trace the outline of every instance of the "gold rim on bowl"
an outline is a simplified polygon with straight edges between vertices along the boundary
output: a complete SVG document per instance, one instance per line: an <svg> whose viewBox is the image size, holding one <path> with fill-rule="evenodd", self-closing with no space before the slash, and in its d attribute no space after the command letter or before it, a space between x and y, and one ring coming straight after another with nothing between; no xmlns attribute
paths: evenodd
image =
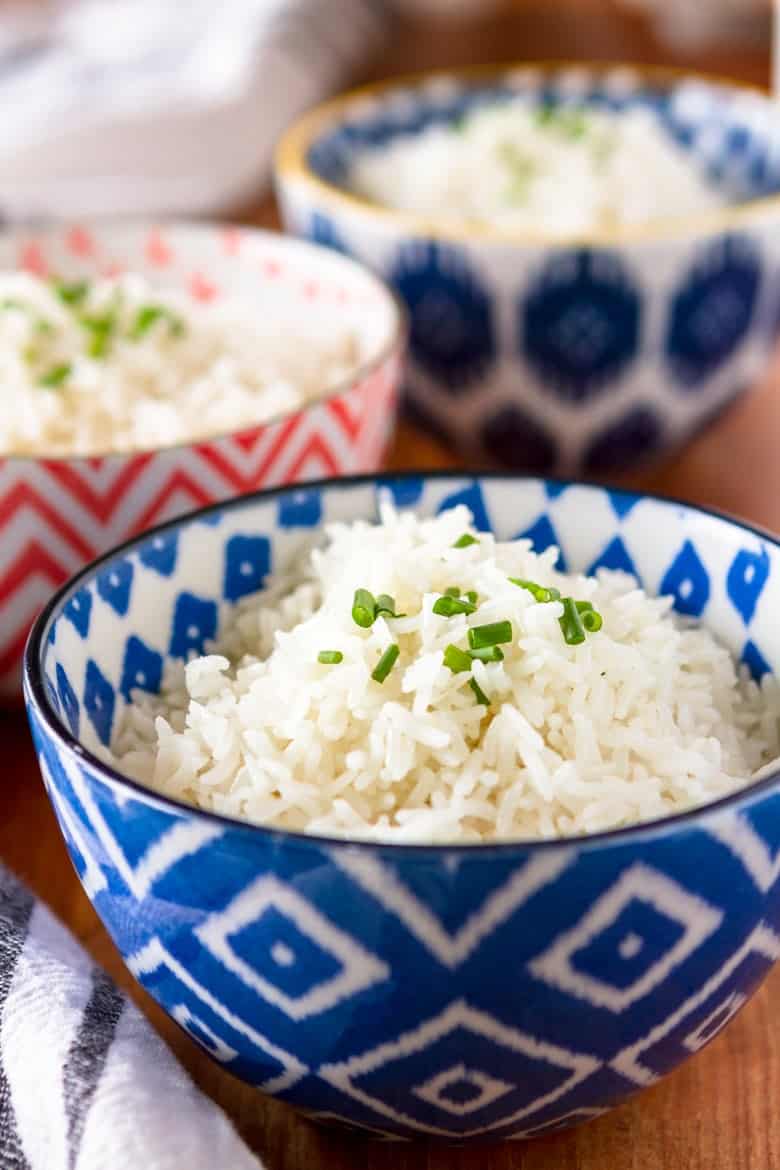
<svg viewBox="0 0 780 1170"><path fill-rule="evenodd" d="M324 202L338 209L377 221L381 226L393 226L413 236L449 240L561 247L580 246L610 246L615 244L671 240L685 235L727 232L748 223L780 217L780 194L764 196L704 213L662 217L645 222L561 235L550 232L503 228L475 221L455 222L386 207L320 177L308 163L308 154L315 140L327 129L334 129L352 107L369 98L377 98L430 84L453 82L474 88L492 78L551 73L577 70L597 76L630 72L656 90L667 90L684 81L697 82L769 100L768 90L714 74L671 67L615 62L545 60L489 65L414 73L357 87L306 112L282 136L276 149L274 162L277 182L283 186L287 180L305 184Z"/></svg>

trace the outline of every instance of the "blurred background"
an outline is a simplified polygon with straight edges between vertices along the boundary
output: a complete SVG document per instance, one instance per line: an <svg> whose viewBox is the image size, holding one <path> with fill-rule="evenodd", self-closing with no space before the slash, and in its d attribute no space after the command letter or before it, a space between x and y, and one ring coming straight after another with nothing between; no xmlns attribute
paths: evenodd
<svg viewBox="0 0 780 1170"><path fill-rule="evenodd" d="M769 0L219 0L14 0L0 2L0 214L7 221L131 214L231 214L265 222L269 213L263 201L273 143L292 116L324 96L359 80L435 67L475 62L561 58L666 63L765 84L771 76L772 8Z"/></svg>

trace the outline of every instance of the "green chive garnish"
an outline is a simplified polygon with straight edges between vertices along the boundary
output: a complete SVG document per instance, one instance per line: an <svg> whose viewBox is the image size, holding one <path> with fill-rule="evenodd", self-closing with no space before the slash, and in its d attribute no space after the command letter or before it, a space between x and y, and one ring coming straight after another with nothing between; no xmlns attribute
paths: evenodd
<svg viewBox="0 0 780 1170"><path fill-rule="evenodd" d="M475 696L477 703L486 707L490 706L490 701L474 678L470 678L468 684Z"/></svg>
<svg viewBox="0 0 780 1170"><path fill-rule="evenodd" d="M106 329L94 329L87 348L88 356L96 358L103 358L107 352L110 335L110 330Z"/></svg>
<svg viewBox="0 0 780 1170"><path fill-rule="evenodd" d="M463 533L454 543L452 547L458 549L465 548L480 542L475 537L468 533Z"/></svg>
<svg viewBox="0 0 780 1170"><path fill-rule="evenodd" d="M83 280L70 283L56 280L53 283L54 290L59 299L64 303L71 306L76 306L82 303L88 295L89 289L89 281Z"/></svg>
<svg viewBox="0 0 780 1170"><path fill-rule="evenodd" d="M183 321L171 310L163 305L149 304L141 307L138 311L130 332L131 338L138 339L144 336L156 321L163 319L167 320L170 331L173 335L178 336L182 334L184 330Z"/></svg>
<svg viewBox="0 0 780 1170"><path fill-rule="evenodd" d="M40 386L48 388L58 388L68 378L72 370L72 365L69 363L63 363L53 367L46 373L39 378L38 383Z"/></svg>
<svg viewBox="0 0 780 1170"><path fill-rule="evenodd" d="M443 657L443 662L446 667L454 673L466 672L471 670L471 659L470 655L455 645L451 644L446 647Z"/></svg>
<svg viewBox="0 0 780 1170"><path fill-rule="evenodd" d="M511 643L513 635L511 621L500 621L498 622L470 628L468 632L469 647L473 650L478 650L494 646L500 643Z"/></svg>
<svg viewBox="0 0 780 1170"><path fill-rule="evenodd" d="M343 660L343 652L336 650L324 650L319 652L318 657L318 662L325 665L333 665L340 664Z"/></svg>
<svg viewBox="0 0 780 1170"><path fill-rule="evenodd" d="M398 644L392 644L384 651L371 675L372 679L378 683L383 683L392 669L400 654L400 650Z"/></svg>
<svg viewBox="0 0 780 1170"><path fill-rule="evenodd" d="M472 605L476 606L478 598L477 592L473 590L468 590L465 595L468 600Z"/></svg>
<svg viewBox="0 0 780 1170"><path fill-rule="evenodd" d="M553 587L544 587L534 582L528 580L510 577L509 581L532 594L535 600L540 603L547 603L553 601L560 600L560 592Z"/></svg>
<svg viewBox="0 0 780 1170"><path fill-rule="evenodd" d="M457 598L461 596L460 588L456 587L448 587L444 592L444 596L453 597Z"/></svg>
<svg viewBox="0 0 780 1170"><path fill-rule="evenodd" d="M558 620L566 643L570 645L577 645L585 641L585 629L580 614L574 601L571 597L562 598L564 613Z"/></svg>
<svg viewBox="0 0 780 1170"><path fill-rule="evenodd" d="M433 612L440 616L447 617L451 617L457 614L469 614L475 612L476 606L469 601L449 595L444 595L436 600L433 605Z"/></svg>
<svg viewBox="0 0 780 1170"><path fill-rule="evenodd" d="M587 632L596 632L602 628L603 621L601 615L596 611L591 603L587 601L577 601L575 604L583 626Z"/></svg>
<svg viewBox="0 0 780 1170"><path fill-rule="evenodd" d="M405 616L396 612L394 599L391 595L383 594L377 595L375 609L376 615L383 614L391 618L399 618Z"/></svg>
<svg viewBox="0 0 780 1170"><path fill-rule="evenodd" d="M98 316L85 316L81 318L81 324L90 333L90 339L87 348L88 355L95 358L105 357L109 343L116 326L116 312L115 307Z"/></svg>
<svg viewBox="0 0 780 1170"><path fill-rule="evenodd" d="M356 589L354 596L352 611L352 618L357 625L363 628L367 628L371 627L376 617L376 602L374 597L368 590L362 589Z"/></svg>
<svg viewBox="0 0 780 1170"><path fill-rule="evenodd" d="M499 645L494 645L470 650L469 655L471 659L477 659L483 662L492 662L504 660L504 654Z"/></svg>

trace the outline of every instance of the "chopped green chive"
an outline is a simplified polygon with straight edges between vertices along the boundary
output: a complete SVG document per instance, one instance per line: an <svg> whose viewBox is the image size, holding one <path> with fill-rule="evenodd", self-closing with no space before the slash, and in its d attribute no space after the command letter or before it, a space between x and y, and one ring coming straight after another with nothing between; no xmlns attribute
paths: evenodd
<svg viewBox="0 0 780 1170"><path fill-rule="evenodd" d="M363 628L369 628L373 623L376 617L376 602L374 596L368 590L362 589L356 589L354 596L352 611L352 618L357 625Z"/></svg>
<svg viewBox="0 0 780 1170"><path fill-rule="evenodd" d="M458 549L462 549L479 543L477 538L468 533L463 533L454 543L452 547Z"/></svg>
<svg viewBox="0 0 780 1170"><path fill-rule="evenodd" d="M72 370L71 363L62 363L53 367L46 373L39 378L38 383L40 386L48 388L58 388L68 378Z"/></svg>
<svg viewBox="0 0 780 1170"><path fill-rule="evenodd" d="M490 706L490 701L474 678L470 678L468 685L474 694L477 703L486 707Z"/></svg>
<svg viewBox="0 0 780 1170"><path fill-rule="evenodd" d="M343 652L336 650L324 650L319 652L318 657L318 662L325 665L333 665L340 664L343 660Z"/></svg>
<svg viewBox="0 0 780 1170"><path fill-rule="evenodd" d="M443 662L446 667L454 673L459 673L471 670L471 659L470 655L455 645L451 644L446 647L443 657Z"/></svg>
<svg viewBox="0 0 780 1170"><path fill-rule="evenodd" d="M523 200L527 195L530 182L534 177L537 170L537 162L514 142L506 141L499 144L496 149L499 158L509 172L511 181L510 188L508 193L512 199Z"/></svg>
<svg viewBox="0 0 780 1170"><path fill-rule="evenodd" d="M477 592L473 590L468 590L465 595L468 600L472 605L476 606L478 598Z"/></svg>
<svg viewBox="0 0 780 1170"><path fill-rule="evenodd" d="M556 130L564 136L570 139L575 140L582 138L588 128L588 122L585 112L581 109L549 103L545 103L536 110L535 118L538 126Z"/></svg>
<svg viewBox="0 0 780 1170"><path fill-rule="evenodd" d="M456 587L448 587L444 592L444 596L452 597L457 598L461 596L460 588Z"/></svg>
<svg viewBox="0 0 780 1170"><path fill-rule="evenodd" d="M603 621L601 614L596 611L591 603L587 601L577 601L575 604L583 626L587 632L596 632L602 628Z"/></svg>
<svg viewBox="0 0 780 1170"><path fill-rule="evenodd" d="M513 635L511 621L500 621L498 622L470 628L468 632L468 638L470 649L479 650L499 644L511 642Z"/></svg>
<svg viewBox="0 0 780 1170"><path fill-rule="evenodd" d="M95 358L101 358L105 356L113 333L116 326L116 312L115 307L98 316L85 316L81 318L81 325L91 334L87 347L88 355Z"/></svg>
<svg viewBox="0 0 780 1170"><path fill-rule="evenodd" d="M104 357L107 351L110 337L110 330L106 329L95 329L92 333L87 349L88 355L95 358L100 358Z"/></svg>
<svg viewBox="0 0 780 1170"><path fill-rule="evenodd" d="M470 650L469 655L471 659L477 659L483 662L492 662L504 660L504 654L499 645L494 645Z"/></svg>
<svg viewBox="0 0 780 1170"><path fill-rule="evenodd" d="M451 617L458 614L469 614L475 611L476 606L469 601L449 595L444 595L436 600L433 605L433 612L440 616L447 617Z"/></svg>
<svg viewBox="0 0 780 1170"><path fill-rule="evenodd" d="M65 282L56 280L52 283L56 294L63 303L72 306L80 305L84 301L88 294L89 290L89 282L85 280L73 282Z"/></svg>
<svg viewBox="0 0 780 1170"><path fill-rule="evenodd" d="M384 652L381 656L371 676L373 680L380 684L384 682L392 669L400 654L400 650L398 644L391 644Z"/></svg>
<svg viewBox="0 0 780 1170"><path fill-rule="evenodd" d="M175 336L181 335L184 330L183 322L175 313L166 306L154 304L141 306L137 313L130 332L131 338L136 339L142 338L156 322L163 319L167 321L171 333Z"/></svg>
<svg viewBox="0 0 780 1170"><path fill-rule="evenodd" d="M395 600L391 595L383 594L379 594L376 599L375 611L377 616L383 614L391 618L399 618L406 615L397 613L395 607Z"/></svg>
<svg viewBox="0 0 780 1170"><path fill-rule="evenodd" d="M564 613L558 620L566 643L570 645L577 645L585 641L585 629L576 604L571 597L562 598Z"/></svg>
<svg viewBox="0 0 780 1170"><path fill-rule="evenodd" d="M553 587L544 587L534 582L528 580L510 577L509 581L532 594L536 601L540 603L545 603L560 600L560 592Z"/></svg>

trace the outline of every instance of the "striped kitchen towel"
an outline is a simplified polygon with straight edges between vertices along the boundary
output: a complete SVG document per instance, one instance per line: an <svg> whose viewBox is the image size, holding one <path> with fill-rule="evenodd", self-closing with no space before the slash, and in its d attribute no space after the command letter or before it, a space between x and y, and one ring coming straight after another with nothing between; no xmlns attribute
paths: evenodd
<svg viewBox="0 0 780 1170"><path fill-rule="evenodd" d="M92 962L70 934L8 871L0 867L0 1170L262 1170L260 1162L246 1148L223 1113L197 1089L138 1010Z"/></svg>

